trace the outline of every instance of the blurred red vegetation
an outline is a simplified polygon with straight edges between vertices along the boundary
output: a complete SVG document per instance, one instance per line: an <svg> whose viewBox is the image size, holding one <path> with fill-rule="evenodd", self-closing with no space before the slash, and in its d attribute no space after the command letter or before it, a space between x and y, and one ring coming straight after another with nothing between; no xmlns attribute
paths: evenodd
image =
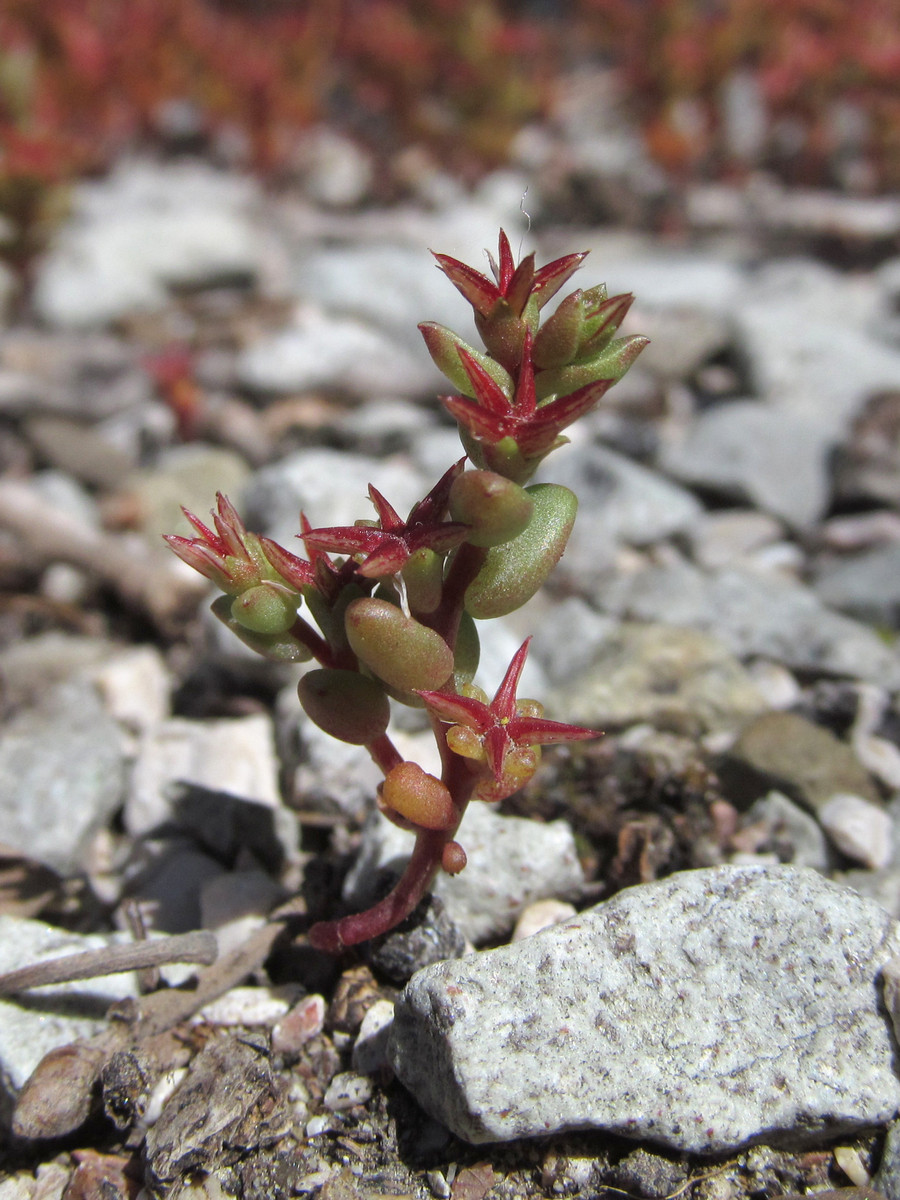
<svg viewBox="0 0 900 1200"><path fill-rule="evenodd" d="M32 176L48 182L102 165L118 150L156 132L166 101L189 101L212 131L230 129L246 138L253 166L266 171L283 163L298 130L330 114L336 102L364 114L389 116L402 132L449 142L452 134L470 144L475 156L502 159L510 135L539 105L532 70L525 72L525 58L538 48L523 24L502 20L492 0L334 0L48 0L6 0L0 10L0 172L5 177Z"/></svg>
<svg viewBox="0 0 900 1200"><path fill-rule="evenodd" d="M671 170L719 176L749 165L773 168L789 182L820 186L857 186L874 190L895 189L900 183L900 8L895 0L712 0L576 0L583 40L624 69L626 89L655 156ZM735 154L723 130L722 89L740 71L757 91L766 123L757 161L748 162ZM847 156L866 169L855 177L846 173Z"/></svg>
<svg viewBox="0 0 900 1200"><path fill-rule="evenodd" d="M244 163L267 173L289 167L298 132L318 121L329 121L364 139L383 157L414 141L429 147L442 164L468 178L502 160L522 124L547 111L558 63L594 57L620 68L631 110L642 125L649 150L677 182L695 176L722 178L758 165L774 170L789 182L885 189L900 185L900 13L894 0L585 0L545 7L546 20L524 18L513 0L123 0L5 0L0 7L0 210L25 229L39 220L49 185L105 167L118 152L158 139L177 102L187 103L209 145L243 146ZM753 153L736 151L724 114L723 91L738 73L756 94L764 128Z"/></svg>

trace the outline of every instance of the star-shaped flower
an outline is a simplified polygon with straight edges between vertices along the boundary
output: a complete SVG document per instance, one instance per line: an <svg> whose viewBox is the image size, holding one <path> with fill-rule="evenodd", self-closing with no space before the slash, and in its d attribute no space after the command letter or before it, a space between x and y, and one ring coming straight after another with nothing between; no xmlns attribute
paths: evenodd
<svg viewBox="0 0 900 1200"><path fill-rule="evenodd" d="M314 573L310 564L286 551L268 538L249 533L232 503L221 493L217 493L217 509L212 514L214 529L209 528L187 509L181 509L198 536L190 539L179 535L165 535L166 542L182 560L215 583L228 595L237 596L261 584L288 586L296 590L314 581Z"/></svg>
<svg viewBox="0 0 900 1200"><path fill-rule="evenodd" d="M601 732L543 718L543 707L536 701L517 699L516 692L531 641L529 637L517 651L494 697L490 702L480 689L469 687L464 694L419 690L418 694L432 715L452 725L446 734L448 746L456 753L472 761L477 769L487 768L486 777L476 787L473 797L496 802L515 792L535 773L539 760L539 745L572 742L601 736Z"/></svg>
<svg viewBox="0 0 900 1200"><path fill-rule="evenodd" d="M575 253L561 257L536 270L534 253L528 254L516 268L507 235L501 230L499 238L499 262L488 255L494 281L455 258L442 254L434 254L439 267L472 306L479 317L489 318L502 300L516 317L521 316L531 298L536 299L539 308L543 307L580 265L588 252Z"/></svg>
<svg viewBox="0 0 900 1200"><path fill-rule="evenodd" d="M458 546L465 540L469 526L444 520L452 483L463 470L464 459L460 459L444 475L426 497L414 506L405 522L379 491L370 484L368 490L378 515L378 523L365 523L344 527L327 527L309 530L302 535L305 545L312 551L328 551L352 555L362 554L366 556L356 570L361 575L373 579L395 574L405 566L410 557L420 549L428 549L443 555Z"/></svg>
<svg viewBox="0 0 900 1200"><path fill-rule="evenodd" d="M515 392L511 401L499 385L474 357L461 347L458 352L470 381L475 398L459 395L442 397L443 406L478 442L493 446L510 437L524 459L533 460L542 458L559 443L560 432L593 408L613 383L612 379L596 380L572 392L538 405L536 396L534 368L531 359L531 333L527 332Z"/></svg>

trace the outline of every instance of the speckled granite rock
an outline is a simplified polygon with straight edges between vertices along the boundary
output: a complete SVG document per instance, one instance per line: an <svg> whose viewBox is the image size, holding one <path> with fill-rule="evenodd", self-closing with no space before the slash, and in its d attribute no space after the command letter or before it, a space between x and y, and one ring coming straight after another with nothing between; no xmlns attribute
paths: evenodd
<svg viewBox="0 0 900 1200"><path fill-rule="evenodd" d="M389 1053L397 1074L428 1112L470 1142L496 1141L589 1127L663 1143L677 1151L720 1154L754 1141L832 1135L888 1122L900 1103L900 1083L893 1066L895 1046L875 981L881 968L900 948L900 927L880 907L806 869L769 866L716 868L686 872L626 891L569 921L519 943L421 971L410 981L397 1006Z"/></svg>

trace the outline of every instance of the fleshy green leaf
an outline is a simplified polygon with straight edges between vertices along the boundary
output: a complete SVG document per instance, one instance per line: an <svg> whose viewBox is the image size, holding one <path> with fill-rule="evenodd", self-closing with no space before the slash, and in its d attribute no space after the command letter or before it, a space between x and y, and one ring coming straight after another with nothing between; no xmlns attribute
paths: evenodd
<svg viewBox="0 0 900 1200"><path fill-rule="evenodd" d="M577 509L577 498L569 489L557 484L538 484L525 489L534 502L533 514L526 529L510 542L489 550L484 564L465 594L465 608L475 619L487 619L506 615L518 609L540 589L563 553L573 526Z"/></svg>
<svg viewBox="0 0 900 1200"><path fill-rule="evenodd" d="M224 624L247 646L269 661L287 663L302 663L310 661L312 653L305 645L299 642L288 633L276 634L263 634L255 632L239 624L232 615L232 597L225 594L216 598L211 607L213 613Z"/></svg>
<svg viewBox="0 0 900 1200"><path fill-rule="evenodd" d="M373 741L385 732L390 718L390 703L382 687L374 680L354 671L325 669L318 669L305 674L298 684L298 695L305 712L317 726L336 739L352 744L362 745Z"/></svg>
<svg viewBox="0 0 900 1200"><path fill-rule="evenodd" d="M367 597L355 600L348 606L345 618L346 635L351 649L370 670L392 688L408 692L418 688L437 688L447 680L453 669L453 652L438 633L403 613L401 609L386 600ZM420 682L425 679L437 682Z"/></svg>
<svg viewBox="0 0 900 1200"><path fill-rule="evenodd" d="M486 548L503 544L513 539L525 529L533 511L533 501L524 488L502 475L492 471L476 470L463 472L454 482L450 495L450 514L453 520L470 526L467 541L473 545Z"/></svg>

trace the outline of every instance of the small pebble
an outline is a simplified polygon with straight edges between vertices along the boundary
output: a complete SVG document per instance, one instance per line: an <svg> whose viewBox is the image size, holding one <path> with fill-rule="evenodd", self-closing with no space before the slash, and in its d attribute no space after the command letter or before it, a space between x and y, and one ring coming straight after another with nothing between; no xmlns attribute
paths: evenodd
<svg viewBox="0 0 900 1200"><path fill-rule="evenodd" d="M837 1146L833 1150L835 1162L855 1186L864 1188L869 1186L871 1179L863 1163L859 1152L856 1148L848 1146Z"/></svg>
<svg viewBox="0 0 900 1200"><path fill-rule="evenodd" d="M318 1114L310 1119L306 1126L306 1137L311 1138L319 1137L340 1128L333 1114L329 1112Z"/></svg>
<svg viewBox="0 0 900 1200"><path fill-rule="evenodd" d="M433 1169L425 1172L425 1177L432 1194L439 1200L448 1200L451 1195L451 1188L444 1174L439 1169Z"/></svg>
<svg viewBox="0 0 900 1200"><path fill-rule="evenodd" d="M893 1023L896 1038L900 1041L900 959L894 958L884 965L882 975L885 1005Z"/></svg>
<svg viewBox="0 0 900 1200"><path fill-rule="evenodd" d="M298 989L295 984L272 988L247 986L233 988L201 1009L194 1020L221 1026L268 1026L285 1017L296 997Z"/></svg>
<svg viewBox="0 0 900 1200"><path fill-rule="evenodd" d="M122 652L94 669L91 676L99 690L107 710L113 718L134 732L145 733L161 723L169 716L172 679L161 653L152 646L141 646Z"/></svg>
<svg viewBox="0 0 900 1200"><path fill-rule="evenodd" d="M842 853L872 869L879 869L889 864L892 854L892 840L893 828L890 816L882 809L859 796L847 793L835 793L818 811L817 815L821 825L833 843Z"/></svg>
<svg viewBox="0 0 900 1200"><path fill-rule="evenodd" d="M342 1112L367 1102L373 1094L373 1082L367 1077L352 1071L338 1073L331 1082L323 1098L323 1104L330 1112Z"/></svg>
<svg viewBox="0 0 900 1200"><path fill-rule="evenodd" d="M304 996L288 1013L275 1023L272 1033L272 1048L275 1053L286 1055L298 1053L302 1046L320 1033L323 1027L326 1007L324 998L318 994Z"/></svg>
<svg viewBox="0 0 900 1200"><path fill-rule="evenodd" d="M375 1002L365 1015L352 1051L352 1065L355 1071L365 1075L374 1074L388 1066L387 1053L387 1041L394 1014L394 1005L392 1001L384 999Z"/></svg>
<svg viewBox="0 0 900 1200"><path fill-rule="evenodd" d="M787 710L795 706L801 698L801 688L795 676L782 664L764 659L758 659L748 665L748 673L770 709Z"/></svg>
<svg viewBox="0 0 900 1200"><path fill-rule="evenodd" d="M550 898L530 904L521 914L514 929L511 940L518 941L537 933L541 930L560 923L576 915L577 909L570 903Z"/></svg>
<svg viewBox="0 0 900 1200"><path fill-rule="evenodd" d="M892 742L884 738L873 735L854 736L853 745L857 757L863 766L882 783L892 790L900 790L900 749Z"/></svg>

